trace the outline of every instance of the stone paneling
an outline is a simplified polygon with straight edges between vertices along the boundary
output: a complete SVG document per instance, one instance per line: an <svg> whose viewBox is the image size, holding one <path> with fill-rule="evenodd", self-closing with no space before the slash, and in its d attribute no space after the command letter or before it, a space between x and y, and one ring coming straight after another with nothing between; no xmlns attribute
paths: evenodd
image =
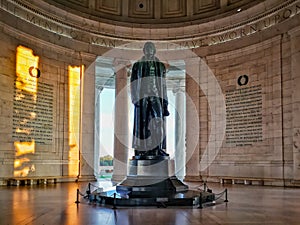
<svg viewBox="0 0 300 225"><path fill-rule="evenodd" d="M120 22L127 27L137 26L141 26L161 27L161 25L167 26L171 23L178 27L181 23L185 23L191 21L195 22L196 20L202 23L206 23L207 21L222 18L222 14L227 16L236 12L234 11L243 5L243 11L254 6L253 15L260 11L256 9L257 4L262 2L258 0L178 0L97 0L72 0L68 1L60 0L43 0L60 8L66 9L70 9L71 12L86 18L92 18L99 21L104 21L113 24ZM266 6L272 8L275 4L275 3ZM267 10L262 4L259 8L263 7L263 11ZM285 0L279 0L278 4ZM246 19L250 18L247 14ZM238 22L242 21L240 18ZM50 8L46 6L45 8Z"/></svg>
<svg viewBox="0 0 300 225"><path fill-rule="evenodd" d="M300 29L298 28L296 29L295 29L290 32L291 40L291 74L293 83L292 86L292 95L293 111L292 115L293 131L293 153L294 167L293 165L294 171L294 179L296 180L300 180L300 120L299 116L300 112L300 91L299 87L300 81L299 68L300 68L299 64L300 56Z"/></svg>
<svg viewBox="0 0 300 225"><path fill-rule="evenodd" d="M292 161L292 147L287 135L292 133L292 124L282 120L291 117L291 77L288 69L290 50L288 46L289 40L285 39L282 45L282 40L279 36L260 43L236 50L207 57L209 67L213 70L215 75L219 82L224 93L228 90L232 89L237 90L249 87L254 87L258 85L262 86L262 140L249 146L231 145L224 141L219 153L216 159L209 169L209 176L214 177L241 177L255 179L273 179L282 182L287 179L292 179L292 163L283 163L284 160ZM237 79L244 74L248 75L249 81L247 85L239 86ZM207 131L201 131L200 140L206 140L209 127ZM242 134L238 137L244 140L244 135ZM201 112L205 112L205 108L202 108Z"/></svg>
<svg viewBox="0 0 300 225"><path fill-rule="evenodd" d="M154 1L152 0L129 0L129 17L142 18L154 18Z"/></svg>
<svg viewBox="0 0 300 225"><path fill-rule="evenodd" d="M164 0L166 1L162 1L162 18L178 17L182 17L186 16L186 1L184 0Z"/></svg>
<svg viewBox="0 0 300 225"><path fill-rule="evenodd" d="M194 0L194 6L193 8L194 12L192 13L197 14L198 14L209 11L215 10L219 8L220 6L220 0Z"/></svg>
<svg viewBox="0 0 300 225"><path fill-rule="evenodd" d="M4 50L0 52L0 65L1 69L0 74L0 84L1 88L0 93L0 147L0 179L4 177L10 177L13 175L14 167L14 159L15 157L14 146L12 142L12 136L11 132L12 128L13 101L14 89L14 76L10 76L15 70L15 57L14 48L10 45L10 41L8 37L4 35L0 35L0 46Z"/></svg>
<svg viewBox="0 0 300 225"><path fill-rule="evenodd" d="M69 142L68 129L68 65L80 65L83 61L78 60L77 54L72 54L72 49L66 49L44 42L33 37L24 35L21 39L11 37L3 31L0 36L0 45L3 50L0 54L0 64L1 68L0 77L0 84L1 88L0 95L0 173L0 181L12 178L33 179L40 177L60 177L69 178L74 181L76 179L69 176L69 151L70 147ZM34 151L29 153L16 154L18 141L13 139L13 132L14 109L13 105L15 100L16 60L17 49L19 45L26 46L26 48L31 49L34 55L39 57L40 60L38 66L41 72L41 76L38 80L38 88L42 88L42 84L48 84L53 92L53 129L52 134L53 141L48 143L39 143L35 141L34 147ZM85 154L89 149L93 153L93 142L88 139L90 136L93 141L93 113L84 115L87 120L85 122L83 137L89 144L85 144ZM94 95L92 86L94 79L90 79L89 82L84 82L87 90L88 101L85 101L85 105L88 102L92 103ZM93 175L93 171L86 172L83 164L81 170L81 175ZM32 107L28 104L26 109L32 111ZM92 124L89 128L85 128L90 125L87 121L92 120ZM26 123L32 123L33 119L29 118ZM44 51L45 43L48 51ZM42 89L38 89L38 93L41 93ZM17 162L21 165L16 167ZM83 107L84 112L88 111ZM49 109L46 105L44 109ZM92 107L87 106L89 110ZM22 171L24 168L24 172L18 173ZM92 159L93 154L90 154Z"/></svg>
<svg viewBox="0 0 300 225"><path fill-rule="evenodd" d="M234 4L240 2L244 1L242 0L228 0L228 5Z"/></svg>
<svg viewBox="0 0 300 225"><path fill-rule="evenodd" d="M122 1L120 0L98 0L96 1L95 10L103 13L107 13L117 15L121 15L122 9Z"/></svg>
<svg viewBox="0 0 300 225"><path fill-rule="evenodd" d="M224 92L229 88L237 89L237 78L244 73L249 75L249 85L262 85L263 99L263 141L249 146L227 146L225 142L217 158L204 174L210 177L249 177L255 179L294 179L300 181L300 155L299 151L300 123L299 114L300 110L299 73L299 45L300 35L298 31L293 32L282 42L280 32L285 33L281 24L275 24L277 29L261 30L251 36L241 30L241 38L235 41L234 36L226 42L218 42L217 46L207 46L196 50L202 54L207 54L206 58L209 65L215 74ZM40 57L40 66L42 73L41 82L53 84L56 97L54 103L54 144L48 146L42 145L36 146L36 153L29 158L36 164L36 171L31 176L57 175L68 176L68 127L67 96L68 90L67 65L79 65L85 61L84 55L91 52L99 55L108 49L101 48L94 43L79 41L88 34L88 29L83 33L58 29L47 21L32 19L31 24L26 22L18 10L14 10L15 14L1 11L1 26L0 45L3 50L0 54L0 88L0 135L0 178L11 177L14 171L15 148L11 135L15 70L16 49L18 45L24 45L33 50L34 54ZM188 119L189 136L187 148L200 129L200 141L196 148L200 151L193 154L187 171L188 176L195 177L203 174L199 173L199 157L203 152L209 139L211 122L210 107L202 90L194 89L192 79L187 79L187 91L191 96L199 111L200 127L197 131L197 124L187 111ZM171 14L178 15L185 12L180 7L183 1L167 1L154 7L154 0L144 1L128 0L131 4L131 18L142 18L146 21L157 21L147 19L161 16L163 6L165 11L166 19L171 21ZM93 78L86 77L84 109L83 144L86 156L92 157L93 139L93 100ZM98 9L108 9L107 14L119 13L118 8L121 1L107 1L97 1ZM77 4L81 10L86 3L91 5L91 1L74 1L67 4L65 0L64 6ZM112 34L115 30L113 25L107 24L101 24L101 30L109 30ZM217 1L197 1L191 0L202 4L202 8L209 5L213 6ZM170 28L174 34L184 34L184 27ZM133 29L133 35L139 34L145 35L145 29ZM85 158L86 172L81 175L91 175L87 159ZM299 17L290 20L295 26L299 26ZM235 1L234 7L248 1ZM155 30L149 28L146 35L151 34ZM205 77L201 75L200 82L206 82ZM210 92L215 87L207 85ZM71 18L77 21L77 15ZM161 33L169 31L165 28ZM54 30L58 32L49 33ZM98 44L103 40L99 39Z"/></svg>
<svg viewBox="0 0 300 225"><path fill-rule="evenodd" d="M87 7L88 7L89 1L90 0L69 0L69 2L80 6ZM66 1L61 1L64 2Z"/></svg>

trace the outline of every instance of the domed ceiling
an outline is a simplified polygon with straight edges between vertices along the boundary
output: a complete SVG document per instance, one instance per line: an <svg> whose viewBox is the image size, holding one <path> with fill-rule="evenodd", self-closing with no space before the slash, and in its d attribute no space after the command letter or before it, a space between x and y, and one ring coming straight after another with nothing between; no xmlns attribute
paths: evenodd
<svg viewBox="0 0 300 225"><path fill-rule="evenodd" d="M257 4L264 2L264 0L67 0L45 0L49 3L84 17L117 24L123 24L130 23L130 26L138 26L147 27L147 25L151 25L151 27L160 27L167 24L172 24L178 26L190 23L196 23L203 22L237 13L238 11L247 9Z"/></svg>
<svg viewBox="0 0 300 225"><path fill-rule="evenodd" d="M34 36L48 39L49 35L32 31L38 28L57 36L58 39L63 38L71 39L94 46L115 47L126 48L127 43L149 40L160 42L167 49L171 48L168 44L175 44L181 48L188 49L221 44L230 41L246 37L280 24L285 27L291 19L300 13L300 0L67 0L2 0L0 7L3 11L2 20L9 26L13 20L9 18L14 15L19 24L24 22L26 26L19 25L18 30L30 34L31 30ZM29 24L33 28L26 28ZM66 45L71 44L66 40Z"/></svg>

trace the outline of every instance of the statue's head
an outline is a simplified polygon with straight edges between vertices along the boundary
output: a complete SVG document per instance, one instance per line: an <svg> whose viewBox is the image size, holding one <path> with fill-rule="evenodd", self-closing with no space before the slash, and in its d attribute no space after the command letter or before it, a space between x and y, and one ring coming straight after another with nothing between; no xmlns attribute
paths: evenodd
<svg viewBox="0 0 300 225"><path fill-rule="evenodd" d="M156 52L156 49L154 43L150 42L146 42L144 45L143 50L144 54L147 59L153 59Z"/></svg>

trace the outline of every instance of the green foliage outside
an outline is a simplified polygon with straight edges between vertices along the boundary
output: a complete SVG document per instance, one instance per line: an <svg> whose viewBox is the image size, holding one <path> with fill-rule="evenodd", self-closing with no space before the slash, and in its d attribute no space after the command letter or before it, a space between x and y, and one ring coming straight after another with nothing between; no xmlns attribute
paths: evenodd
<svg viewBox="0 0 300 225"><path fill-rule="evenodd" d="M107 156L100 157L100 166L113 166L113 157L109 155L105 155Z"/></svg>

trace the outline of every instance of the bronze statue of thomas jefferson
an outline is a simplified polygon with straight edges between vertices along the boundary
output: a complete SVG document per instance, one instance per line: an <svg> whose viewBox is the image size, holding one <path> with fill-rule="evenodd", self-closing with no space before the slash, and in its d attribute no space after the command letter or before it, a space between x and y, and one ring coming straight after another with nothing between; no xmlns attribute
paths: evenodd
<svg viewBox="0 0 300 225"><path fill-rule="evenodd" d="M131 99L134 106L134 118L133 139L132 146L135 151L135 156L169 156L165 153L166 145L166 140L165 117L169 115L168 108L168 103L166 83L165 79L166 75L166 69L164 64L155 56L156 50L155 45L151 42L146 42L143 49L144 55L140 60L134 63L131 76Z"/></svg>

